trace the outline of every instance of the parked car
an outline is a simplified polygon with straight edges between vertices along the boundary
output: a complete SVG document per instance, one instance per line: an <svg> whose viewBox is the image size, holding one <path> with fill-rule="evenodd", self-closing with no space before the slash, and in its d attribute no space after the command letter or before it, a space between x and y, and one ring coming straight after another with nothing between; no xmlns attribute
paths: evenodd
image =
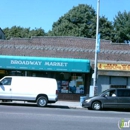
<svg viewBox="0 0 130 130"><path fill-rule="evenodd" d="M82 106L88 108L88 109L99 110L105 108L118 108L122 109L126 108L130 108L130 89L128 88L111 88L113 89L109 89L104 91L100 94L97 96L91 97L86 99L82 102Z"/></svg>

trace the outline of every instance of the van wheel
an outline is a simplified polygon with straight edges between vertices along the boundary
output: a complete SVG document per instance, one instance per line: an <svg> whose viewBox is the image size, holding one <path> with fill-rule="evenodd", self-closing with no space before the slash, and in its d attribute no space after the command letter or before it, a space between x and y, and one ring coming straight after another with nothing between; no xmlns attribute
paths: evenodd
<svg viewBox="0 0 130 130"><path fill-rule="evenodd" d="M2 102L12 102L12 100L2 100Z"/></svg>
<svg viewBox="0 0 130 130"><path fill-rule="evenodd" d="M92 108L94 110L100 110L101 108L101 103L97 101L95 101L94 103L93 101Z"/></svg>
<svg viewBox="0 0 130 130"><path fill-rule="evenodd" d="M2 100L2 102L8 102L6 100Z"/></svg>
<svg viewBox="0 0 130 130"><path fill-rule="evenodd" d="M47 101L48 102L46 97L42 96L38 98L37 101L37 105L40 107L45 107L47 105Z"/></svg>

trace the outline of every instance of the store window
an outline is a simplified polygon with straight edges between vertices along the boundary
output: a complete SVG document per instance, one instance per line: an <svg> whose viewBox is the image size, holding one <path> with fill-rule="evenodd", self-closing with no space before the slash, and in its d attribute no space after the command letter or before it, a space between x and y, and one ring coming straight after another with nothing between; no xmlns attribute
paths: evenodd
<svg viewBox="0 0 130 130"><path fill-rule="evenodd" d="M58 85L58 89L60 93L67 93L82 94L80 93L84 94L84 79L85 75L81 74L77 74L65 73L61 73L56 77L58 77L57 81Z"/></svg>
<svg viewBox="0 0 130 130"><path fill-rule="evenodd" d="M8 71L8 74L11 76L23 76L25 74L21 71L13 70L15 71Z"/></svg>

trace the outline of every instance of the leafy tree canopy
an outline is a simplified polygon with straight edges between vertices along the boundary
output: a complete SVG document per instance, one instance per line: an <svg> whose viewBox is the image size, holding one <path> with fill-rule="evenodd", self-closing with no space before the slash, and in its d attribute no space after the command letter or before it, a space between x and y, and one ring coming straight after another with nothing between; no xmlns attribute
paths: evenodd
<svg viewBox="0 0 130 130"><path fill-rule="evenodd" d="M45 36L46 35L43 29L39 28L38 29L36 28L31 30L30 28L23 28L19 26L14 26L10 28L8 28L8 27L4 29L3 30L5 34L5 36L7 40L11 38L11 37L24 38L30 38L32 36Z"/></svg>
<svg viewBox="0 0 130 130"><path fill-rule="evenodd" d="M59 18L59 20L53 24L52 31L49 32L48 35L57 36L78 36L82 37L95 38L96 36L96 13L95 11L91 6L83 4L79 4L77 7L73 7L70 11L63 16ZM100 18L100 28L99 32L101 33L101 38L109 40L111 39L112 41L112 31L113 27L111 22L109 22L104 16Z"/></svg>
<svg viewBox="0 0 130 130"><path fill-rule="evenodd" d="M91 6L83 4L79 4L78 6L74 7L70 10L63 16L62 16L55 22L53 24L52 30L50 31L46 34L43 29L39 28L38 29L36 28L31 30L30 28L25 28L18 26L14 26L10 28L6 27L8 28L3 29L4 33L5 33L6 39L10 39L12 37L29 38L32 36L46 36L44 35L53 36L75 36L91 38L96 38L96 25L97 17L96 12ZM128 12L124 11L123 13L119 12L118 13L116 17L115 15L114 21L113 23L109 21L108 20L105 16L100 16L99 21L99 32L101 35L101 39L111 40L111 41L119 43L130 43L130 12Z"/></svg>
<svg viewBox="0 0 130 130"><path fill-rule="evenodd" d="M127 13L125 10L122 14L120 11L119 11L117 15L116 15L114 19L114 23L115 37L114 36L115 42L117 42L122 43L120 42L125 43L130 43L130 12Z"/></svg>
<svg viewBox="0 0 130 130"><path fill-rule="evenodd" d="M60 17L58 21L56 22L54 22L52 30L49 34L49 35L60 36L86 36L90 34L89 31L90 32L93 33L91 29L90 30L90 26L93 22L93 18L96 16L95 11L92 7L88 6L89 5L80 4L80 5L76 7L72 7L74 8L72 9L67 13L64 16ZM87 32L88 30L89 32Z"/></svg>
<svg viewBox="0 0 130 130"><path fill-rule="evenodd" d="M114 41L113 37L114 35L113 27L112 22L108 21L107 17L106 19L105 16L101 16L103 17L100 17L99 26L99 32L101 35L101 39L109 40Z"/></svg>

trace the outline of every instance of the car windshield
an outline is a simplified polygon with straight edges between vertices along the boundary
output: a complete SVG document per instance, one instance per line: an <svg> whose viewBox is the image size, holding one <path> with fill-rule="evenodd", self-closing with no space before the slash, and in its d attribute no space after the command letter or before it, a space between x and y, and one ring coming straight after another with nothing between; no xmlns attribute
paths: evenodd
<svg viewBox="0 0 130 130"><path fill-rule="evenodd" d="M106 90L102 92L97 96L100 96L106 93L108 90Z"/></svg>

